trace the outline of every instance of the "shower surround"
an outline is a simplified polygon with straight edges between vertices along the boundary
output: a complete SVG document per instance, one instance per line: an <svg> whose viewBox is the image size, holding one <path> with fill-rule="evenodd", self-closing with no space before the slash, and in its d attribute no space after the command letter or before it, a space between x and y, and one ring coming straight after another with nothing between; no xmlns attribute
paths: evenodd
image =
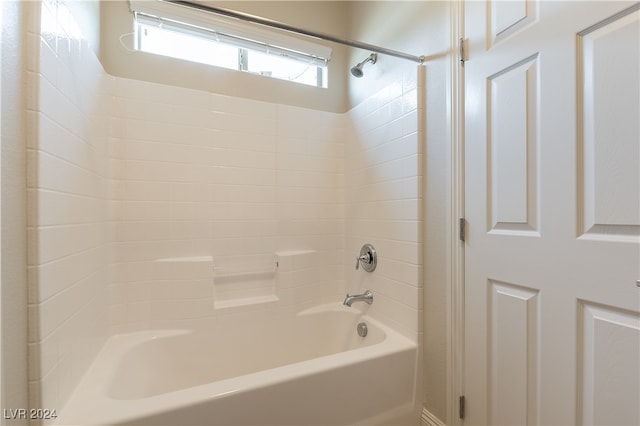
<svg viewBox="0 0 640 426"><path fill-rule="evenodd" d="M377 299L367 313L419 343L421 334L421 149L422 131L417 124L423 108L417 99L422 87L412 65L403 77L344 114L339 114L218 95L213 93L115 77L106 74L62 2L29 5L32 28L28 35L28 134L29 352L30 405L61 410L109 335L165 327L205 327L209 324L232 326L285 312L294 312L320 304L341 301L345 293L372 288ZM365 241L373 244L379 252L378 269L372 274L354 270L354 258Z"/></svg>
<svg viewBox="0 0 640 426"><path fill-rule="evenodd" d="M207 318L214 314L214 303L233 304L233 299L278 300L284 305L297 307L336 300L342 292L343 210L343 146L348 131L346 118L341 115L222 96L204 92L116 78L113 101L110 148L112 180L113 266L111 313L117 332L156 326L158 322ZM315 250L313 261L305 264L307 279L299 284L295 292L275 292L275 253ZM193 279L169 270L196 257L205 270Z"/></svg>

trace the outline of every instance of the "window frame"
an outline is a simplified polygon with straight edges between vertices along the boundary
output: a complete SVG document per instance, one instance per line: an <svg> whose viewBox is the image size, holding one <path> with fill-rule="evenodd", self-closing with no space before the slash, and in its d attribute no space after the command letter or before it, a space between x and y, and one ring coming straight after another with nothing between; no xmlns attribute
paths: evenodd
<svg viewBox="0 0 640 426"><path fill-rule="evenodd" d="M130 9L134 16L136 50L145 51L141 42L140 27L155 27L162 30L238 48L238 58L236 70L267 76L261 72L251 71L249 61L252 53L265 54L277 61L280 57L287 61L294 61L314 66L316 70L315 77L308 78L308 81L297 81L292 77L274 76L269 77L320 88L328 88L328 64L331 58L332 49L328 46L291 36L275 29L267 28L190 8L182 5L160 0L129 0ZM193 60L213 66L219 66L210 61ZM180 57L167 53L166 56ZM164 54L157 51L149 53ZM281 67L287 67L284 62Z"/></svg>

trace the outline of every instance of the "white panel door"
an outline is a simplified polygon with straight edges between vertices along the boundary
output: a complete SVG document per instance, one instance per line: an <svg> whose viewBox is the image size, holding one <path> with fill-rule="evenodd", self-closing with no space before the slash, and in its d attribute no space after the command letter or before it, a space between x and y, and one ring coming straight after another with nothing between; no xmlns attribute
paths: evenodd
<svg viewBox="0 0 640 426"><path fill-rule="evenodd" d="M640 15L638 2L571 2L522 0L518 1L466 1L465 26L469 55L465 66L465 215L467 222L465 250L465 370L466 424L608 424L640 425L640 221Z"/></svg>

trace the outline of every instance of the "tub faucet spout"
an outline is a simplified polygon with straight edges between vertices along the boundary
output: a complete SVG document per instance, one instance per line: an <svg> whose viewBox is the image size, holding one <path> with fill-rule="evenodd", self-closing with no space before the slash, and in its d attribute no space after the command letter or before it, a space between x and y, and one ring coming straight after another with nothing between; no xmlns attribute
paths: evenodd
<svg viewBox="0 0 640 426"><path fill-rule="evenodd" d="M369 290L368 289L365 293L356 295L351 295L347 294L343 302L344 305L351 307L352 303L359 301L362 301L370 305L373 303L373 293Z"/></svg>

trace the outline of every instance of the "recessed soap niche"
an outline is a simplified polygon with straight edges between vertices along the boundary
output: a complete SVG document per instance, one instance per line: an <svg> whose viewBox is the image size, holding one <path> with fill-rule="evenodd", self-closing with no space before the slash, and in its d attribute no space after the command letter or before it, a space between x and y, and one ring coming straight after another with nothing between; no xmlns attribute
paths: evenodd
<svg viewBox="0 0 640 426"><path fill-rule="evenodd" d="M308 272L317 264L317 254L315 250L276 251L271 262L259 264L244 264L217 266L215 260L212 256L204 256L165 258L155 260L153 270L154 279L178 283L182 286L190 284L209 288L213 287L213 309L218 310L251 305L279 302L284 294L287 299L295 301L295 289L303 287L306 281L313 281L313 273Z"/></svg>
<svg viewBox="0 0 640 426"><path fill-rule="evenodd" d="M214 267L214 309L222 309L257 304L275 302L279 301L281 290L285 291L295 285L294 278L295 272L309 268L313 263L313 258L316 252L312 250L301 250L297 251L286 251L276 252L269 268L260 267L244 270L237 270Z"/></svg>

